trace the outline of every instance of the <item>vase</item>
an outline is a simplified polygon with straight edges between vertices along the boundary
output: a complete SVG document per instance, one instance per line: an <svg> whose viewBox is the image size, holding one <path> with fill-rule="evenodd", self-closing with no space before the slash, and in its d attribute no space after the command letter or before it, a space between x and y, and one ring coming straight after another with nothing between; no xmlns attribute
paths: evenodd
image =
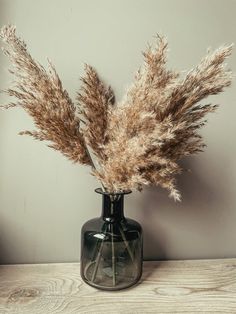
<svg viewBox="0 0 236 314"><path fill-rule="evenodd" d="M120 290L136 284L141 277L142 273L143 245L142 229L140 224L134 220L124 217L124 196L132 191L125 191L117 193L108 193L99 188L94 191L102 195L102 213L100 217L89 220L83 226L81 230L81 259L80 270L82 279L88 284L96 288L104 290Z"/></svg>

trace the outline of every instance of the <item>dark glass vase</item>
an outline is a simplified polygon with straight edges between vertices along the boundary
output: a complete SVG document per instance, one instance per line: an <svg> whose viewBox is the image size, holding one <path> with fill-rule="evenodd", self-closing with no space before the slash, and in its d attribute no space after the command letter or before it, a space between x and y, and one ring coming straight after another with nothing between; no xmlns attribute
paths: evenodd
<svg viewBox="0 0 236 314"><path fill-rule="evenodd" d="M124 200L124 195L132 192L129 191L111 194L104 192L100 189L95 189L96 192L102 194L103 202L101 217L89 220L83 226L81 232L81 278L88 284L99 289L108 290L120 290L131 286L137 283L141 277L142 273L143 244L142 235L142 229L139 223L131 219L125 218L123 210Z"/></svg>

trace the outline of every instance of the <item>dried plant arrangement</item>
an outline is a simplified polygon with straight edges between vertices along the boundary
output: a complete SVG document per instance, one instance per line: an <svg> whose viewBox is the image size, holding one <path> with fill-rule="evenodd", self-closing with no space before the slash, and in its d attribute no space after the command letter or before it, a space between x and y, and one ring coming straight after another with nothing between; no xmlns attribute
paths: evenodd
<svg viewBox="0 0 236 314"><path fill-rule="evenodd" d="M26 44L16 34L15 27L8 25L1 29L0 36L7 46L2 50L14 66L10 71L16 79L15 86L4 91L10 96L14 96L14 101L2 107L7 108L21 106L33 119L37 130L31 131L22 131L20 135L28 135L38 140L48 142L49 147L59 151L73 162L83 164L91 167L91 173L101 182L103 190L111 193L129 190L142 190L144 186L153 185L158 185L168 190L170 197L180 201L181 197L176 185L176 175L182 171L178 161L182 158L202 151L205 145L198 130L206 124L205 115L216 110L217 105L211 104L199 104L203 99L209 96L218 94L231 84L232 78L232 72L226 69L225 59L230 56L233 46L223 46L213 52L208 52L198 65L192 69L182 78L180 73L166 69L167 40L163 37L157 36L154 45L149 47L143 54L144 64L136 74L133 84L129 87L125 96L119 103L115 103L115 99L112 89L103 83L94 69L90 65L85 65L85 72L75 105L71 100L67 92L63 87L60 79L53 65L49 61L49 71L33 59L27 50Z"/></svg>

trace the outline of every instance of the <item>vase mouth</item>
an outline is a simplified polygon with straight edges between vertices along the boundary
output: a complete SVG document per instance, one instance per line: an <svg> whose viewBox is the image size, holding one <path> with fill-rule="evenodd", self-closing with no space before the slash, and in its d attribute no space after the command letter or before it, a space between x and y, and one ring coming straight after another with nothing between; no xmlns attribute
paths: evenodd
<svg viewBox="0 0 236 314"><path fill-rule="evenodd" d="M112 192L103 191L102 188L96 188L95 191L97 193L105 195L124 195L132 193L132 190L123 190Z"/></svg>

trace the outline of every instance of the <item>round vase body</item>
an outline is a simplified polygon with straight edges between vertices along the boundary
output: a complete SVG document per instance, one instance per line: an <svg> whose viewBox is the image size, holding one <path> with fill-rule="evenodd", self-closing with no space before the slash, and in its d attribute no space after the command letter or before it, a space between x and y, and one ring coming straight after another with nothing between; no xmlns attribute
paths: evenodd
<svg viewBox="0 0 236 314"><path fill-rule="evenodd" d="M102 194L103 203L102 208L102 213L101 217L95 218L88 221L83 225L81 232L81 260L80 269L82 279L88 284L99 289L108 290L120 290L131 286L137 283L141 277L142 273L143 246L142 229L139 223L131 219L125 218L123 213L124 195L130 193L130 191L119 193L111 194L104 192L100 189L95 189L96 192Z"/></svg>

